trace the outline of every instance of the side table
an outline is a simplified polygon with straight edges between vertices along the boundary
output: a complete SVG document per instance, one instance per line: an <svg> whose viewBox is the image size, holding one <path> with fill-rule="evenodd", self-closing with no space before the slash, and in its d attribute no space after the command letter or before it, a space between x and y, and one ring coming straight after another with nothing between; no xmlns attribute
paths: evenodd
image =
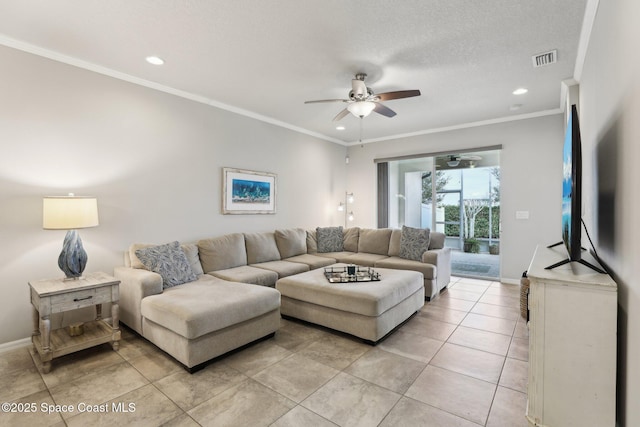
<svg viewBox="0 0 640 427"><path fill-rule="evenodd" d="M29 282L31 303L33 307L33 325L32 342L42 361L44 373L49 373L52 359L94 346L109 342L114 350L118 351L121 334L119 328L119 280L105 273L98 272L88 274L76 280L55 279L41 280ZM90 306L96 306L96 320L84 324L84 333L78 336L70 336L66 328L57 329L52 331L50 318L51 314L64 312ZM111 303L111 325L102 319L102 307L103 303Z"/></svg>

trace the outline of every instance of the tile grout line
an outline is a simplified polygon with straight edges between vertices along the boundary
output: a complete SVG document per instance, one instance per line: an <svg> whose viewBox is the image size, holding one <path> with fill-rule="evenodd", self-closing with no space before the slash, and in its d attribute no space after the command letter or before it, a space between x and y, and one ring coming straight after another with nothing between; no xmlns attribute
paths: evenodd
<svg viewBox="0 0 640 427"><path fill-rule="evenodd" d="M492 396L491 403L489 406L486 417L482 425L486 426L489 420L493 406L495 402L495 398L499 387L500 387L500 380L502 376L508 355L509 350L511 346L515 332L516 325L514 325L514 328L510 337L509 345L507 349L507 355L503 356L502 365L500 369L500 373L498 377L497 383L494 384L490 382L474 377L461 373L444 368L439 367L432 365L440 369L442 369L471 378L473 378L477 380L484 381L490 384L495 385ZM491 285L486 288L478 299L467 312L465 316L450 335L445 344L448 343L452 345L460 345L458 344L450 343L449 340L453 334L457 331L467 317L471 314L473 309L480 301L485 295L492 295L487 293L488 289L490 289ZM459 346L467 348L473 348L461 345ZM486 316L488 317L492 317L499 318L494 316ZM484 350L476 349L475 350L482 351ZM495 353L486 352L490 354L494 354ZM452 297L448 297L451 298L456 298ZM517 319L515 322L517 323Z"/></svg>

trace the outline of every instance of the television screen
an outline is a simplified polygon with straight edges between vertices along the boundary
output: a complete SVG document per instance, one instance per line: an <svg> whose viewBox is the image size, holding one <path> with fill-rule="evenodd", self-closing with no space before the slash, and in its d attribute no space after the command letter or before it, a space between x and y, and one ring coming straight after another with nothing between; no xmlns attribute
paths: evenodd
<svg viewBox="0 0 640 427"><path fill-rule="evenodd" d="M565 246L569 255L566 259L549 266L545 269L552 269L575 261L587 266L600 273L607 274L603 270L582 259L581 234L582 227L581 208L581 182L582 176L581 139L576 105L572 105L571 112L568 119L563 148L563 171L562 194L562 241L549 246L549 248L561 245Z"/></svg>
<svg viewBox="0 0 640 427"><path fill-rule="evenodd" d="M562 217L562 238L571 260L579 260L581 257L581 209L581 146L579 126L576 106L574 104L568 120L565 136L563 151Z"/></svg>

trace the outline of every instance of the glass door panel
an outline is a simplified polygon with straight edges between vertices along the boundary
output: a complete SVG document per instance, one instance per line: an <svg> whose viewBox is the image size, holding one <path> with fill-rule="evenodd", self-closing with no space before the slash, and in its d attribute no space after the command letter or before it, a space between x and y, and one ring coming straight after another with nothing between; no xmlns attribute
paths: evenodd
<svg viewBox="0 0 640 427"><path fill-rule="evenodd" d="M425 181L424 176L432 174L433 158L428 157L424 158L393 161L389 162L389 228L400 228L404 225L419 228L428 228L432 229L431 204L432 189L431 184Z"/></svg>

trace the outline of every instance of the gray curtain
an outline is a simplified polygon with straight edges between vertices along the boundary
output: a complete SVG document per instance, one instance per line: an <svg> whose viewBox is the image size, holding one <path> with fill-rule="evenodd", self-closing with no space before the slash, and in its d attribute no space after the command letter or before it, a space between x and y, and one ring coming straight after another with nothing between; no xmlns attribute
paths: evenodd
<svg viewBox="0 0 640 427"><path fill-rule="evenodd" d="M377 165L377 208L378 228L387 228L389 225L389 187L388 166L388 162L379 162Z"/></svg>

